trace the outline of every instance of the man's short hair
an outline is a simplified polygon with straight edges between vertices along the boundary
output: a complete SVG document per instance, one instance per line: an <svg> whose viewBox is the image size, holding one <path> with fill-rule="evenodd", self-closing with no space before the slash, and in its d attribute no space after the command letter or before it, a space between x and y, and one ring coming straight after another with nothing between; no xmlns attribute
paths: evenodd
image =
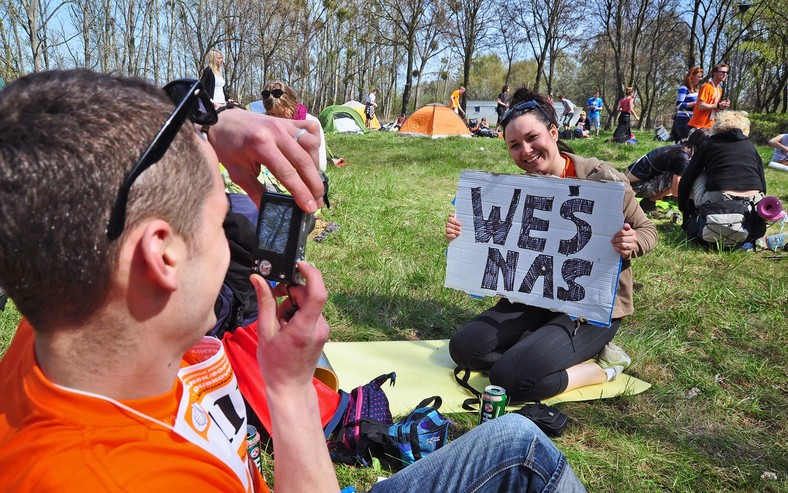
<svg viewBox="0 0 788 493"><path fill-rule="evenodd" d="M118 259L119 249L127 234L140 221L154 217L166 220L192 249L199 226L200 209L214 180L190 123L184 126L162 159L147 170L135 182L130 192L124 235L112 242L106 237L109 214L124 176L137 161L174 108L161 90L141 80L114 77L83 70L34 73L13 82L0 92L0 198L0 284L37 330L45 330L51 321L74 324L83 322L105 303Z"/></svg>
<svg viewBox="0 0 788 493"><path fill-rule="evenodd" d="M729 66L725 63L720 63L716 65L715 65L712 70L713 73L718 72L722 69L725 68L729 68Z"/></svg>

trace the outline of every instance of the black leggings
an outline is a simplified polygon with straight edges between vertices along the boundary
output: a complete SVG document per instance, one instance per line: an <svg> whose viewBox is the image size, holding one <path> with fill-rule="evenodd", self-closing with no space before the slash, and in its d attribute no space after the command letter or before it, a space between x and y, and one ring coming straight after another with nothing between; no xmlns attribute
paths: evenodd
<svg viewBox="0 0 788 493"><path fill-rule="evenodd" d="M457 365L480 371L489 371L490 383L504 388L512 401L525 402L540 400L560 394L567 388L568 380L566 369L595 357L615 335L620 324L620 319L614 319L610 327L600 327L582 323L577 323L564 314L522 304L514 304L502 298L495 306L487 310L460 328L450 341L449 348L451 357Z"/></svg>

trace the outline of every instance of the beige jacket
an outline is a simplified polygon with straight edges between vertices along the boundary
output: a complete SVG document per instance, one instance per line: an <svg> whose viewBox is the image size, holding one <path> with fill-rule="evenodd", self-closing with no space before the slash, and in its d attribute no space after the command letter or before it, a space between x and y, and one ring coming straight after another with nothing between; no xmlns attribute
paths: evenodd
<svg viewBox="0 0 788 493"><path fill-rule="evenodd" d="M574 165L577 177L597 181L616 181L625 183L625 193L623 205L624 220L637 232L637 248L633 253L632 257L639 257L651 250L657 244L658 236L655 225L648 218L639 205L625 175L615 169L610 165L596 158L586 158L572 154L565 154L570 158ZM614 306L612 317L619 318L633 313L633 278L630 260L623 260L619 278L618 289Z"/></svg>

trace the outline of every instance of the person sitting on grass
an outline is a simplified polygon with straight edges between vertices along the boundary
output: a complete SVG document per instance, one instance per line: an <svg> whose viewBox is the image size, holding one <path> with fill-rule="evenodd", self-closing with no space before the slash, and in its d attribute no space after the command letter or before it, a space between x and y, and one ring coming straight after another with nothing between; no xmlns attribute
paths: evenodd
<svg viewBox="0 0 788 493"><path fill-rule="evenodd" d="M788 164L788 134L781 134L769 140L768 146L775 148L771 161L781 164Z"/></svg>
<svg viewBox="0 0 788 493"><path fill-rule="evenodd" d="M605 347L612 341L624 317L633 313L633 293L631 259L644 255L654 247L657 241L657 229L640 208L625 176L608 164L597 159L578 156L559 139L559 126L555 111L545 97L522 87L514 93L509 109L502 120L503 135L511 158L519 169L526 172L565 178L573 177L598 181L605 180L625 183L625 197L622 205L624 223L611 240L612 247L621 257L621 268L610 327L599 327L547 309L509 301L505 298L458 329L450 339L449 348L451 357L457 365L473 370L489 372L490 383L504 388L513 402L528 402L542 400L574 389L615 379L632 361L619 347ZM454 214L450 214L444 230L449 241L456 239L462 232L461 224Z"/></svg>
<svg viewBox="0 0 788 493"><path fill-rule="evenodd" d="M700 147L706 139L707 133L702 130L696 130L691 134L690 138L677 144L656 148L640 158L628 167L626 173L636 197L641 198L640 205L643 210L648 213L656 210L656 201L668 196L678 197L678 188L681 177L688 166L694 151Z"/></svg>
<svg viewBox="0 0 788 493"><path fill-rule="evenodd" d="M581 112L579 118L576 123L576 127L573 133L573 138L589 138L590 132L586 128L587 120L585 112Z"/></svg>
<svg viewBox="0 0 788 493"><path fill-rule="evenodd" d="M0 211L0 283L24 316L0 366L0 491L77 493L99 491L216 491L246 493L270 492L246 448L247 418L235 375L219 340L203 336L215 322L214 305L231 257L222 225L229 206L218 170L219 159L231 170L267 163L305 211L312 214L321 204L323 192L315 161L319 141L316 126L242 111L215 112L199 82L186 88L175 109L164 92L142 81L77 70L61 72L37 72L10 83L0 94L0 187L8 200ZM336 493L340 489L323 433L312 376L330 331L322 313L328 295L320 270L301 260L297 266L306 283L272 289L260 275L251 275L259 305L258 360L271 416L274 454L273 490L291 493ZM414 491L459 491L471 484L488 491L585 491L566 459L534 423L517 413L491 420L370 489L371 493ZM207 141L198 133L202 125L210 125Z"/></svg>

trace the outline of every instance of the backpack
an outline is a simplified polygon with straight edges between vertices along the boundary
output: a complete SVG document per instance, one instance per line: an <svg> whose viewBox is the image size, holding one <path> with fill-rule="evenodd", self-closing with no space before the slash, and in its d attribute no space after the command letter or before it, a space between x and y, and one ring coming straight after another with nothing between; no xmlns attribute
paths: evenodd
<svg viewBox="0 0 788 493"><path fill-rule="evenodd" d="M257 319L257 303L256 294L250 280L252 251L255 241L258 210L253 201L246 194L227 193L230 209L223 223L223 228L228 241L231 254L230 264L214 308L217 319L215 326L208 334L221 339L225 333L234 331L237 327L248 325Z"/></svg>
<svg viewBox="0 0 788 493"><path fill-rule="evenodd" d="M747 242L751 242L763 236L767 228L765 221L756 213L754 204L750 200L736 199L707 203L702 205L683 222L682 226L689 238L694 239L704 244L714 244L719 242L728 247L734 247Z"/></svg>
<svg viewBox="0 0 788 493"><path fill-rule="evenodd" d="M388 428L388 446L390 454L401 462L401 466L407 466L437 450L447 443L450 420L443 416L438 410L442 403L442 399L438 395L423 400L405 417L399 420Z"/></svg>
<svg viewBox="0 0 788 493"><path fill-rule="evenodd" d="M391 380L391 387L396 383L396 372L382 374L366 384L353 389L349 394L348 404L341 422L341 426L335 436L335 440L329 443L329 448L333 461L346 464L370 466L372 456L383 457L386 453L383 436L387 433L388 428L393 424L389 403L382 386L386 381Z"/></svg>

